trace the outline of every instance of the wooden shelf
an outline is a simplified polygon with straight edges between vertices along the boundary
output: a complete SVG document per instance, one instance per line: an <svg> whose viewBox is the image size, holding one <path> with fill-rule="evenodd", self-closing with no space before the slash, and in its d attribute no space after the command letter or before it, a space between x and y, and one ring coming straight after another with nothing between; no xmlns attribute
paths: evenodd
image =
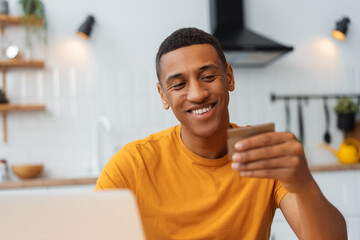
<svg viewBox="0 0 360 240"><path fill-rule="evenodd" d="M2 72L2 93L6 99L6 73L9 68L43 68L45 65L44 61L38 60L29 60L29 61L22 59L13 59L9 60L0 60L0 68ZM6 26L15 25L23 25L27 22L31 25L37 25L39 26L44 24L44 19L40 17L32 16L27 18L23 16L11 16L4 14L0 14L0 29L2 38L4 34L4 30ZM4 104L0 104L0 110L2 116L3 128L3 134L4 142L7 142L7 113L11 111L17 111L40 110L45 110L45 105L26 105Z"/></svg>
<svg viewBox="0 0 360 240"><path fill-rule="evenodd" d="M16 111L20 111L37 110L45 110L45 105L39 105L33 104L29 105L11 104L0 104L0 112Z"/></svg>
<svg viewBox="0 0 360 240"><path fill-rule="evenodd" d="M40 60L29 60L29 61L21 59L14 59L12 60L0 60L0 67L5 68L43 68L45 65L44 61Z"/></svg>
<svg viewBox="0 0 360 240"><path fill-rule="evenodd" d="M24 25L25 19L23 16L13 16L4 14L0 14L0 25ZM43 18L32 16L30 16L30 21L29 21L31 25L41 25L44 23Z"/></svg>
<svg viewBox="0 0 360 240"><path fill-rule="evenodd" d="M45 110L45 105L34 105L36 104L30 105L11 104L0 104L0 112L2 112L3 131L3 140L6 144L7 140L7 113L11 111L28 111L41 110Z"/></svg>

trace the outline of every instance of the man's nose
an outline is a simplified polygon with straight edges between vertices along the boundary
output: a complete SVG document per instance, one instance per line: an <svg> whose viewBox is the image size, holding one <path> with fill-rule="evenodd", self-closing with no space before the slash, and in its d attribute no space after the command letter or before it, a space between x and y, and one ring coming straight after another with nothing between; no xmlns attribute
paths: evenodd
<svg viewBox="0 0 360 240"><path fill-rule="evenodd" d="M192 80L188 86L188 91L187 98L189 101L196 102L201 102L209 96L209 92L208 91L199 81L195 80L193 82Z"/></svg>

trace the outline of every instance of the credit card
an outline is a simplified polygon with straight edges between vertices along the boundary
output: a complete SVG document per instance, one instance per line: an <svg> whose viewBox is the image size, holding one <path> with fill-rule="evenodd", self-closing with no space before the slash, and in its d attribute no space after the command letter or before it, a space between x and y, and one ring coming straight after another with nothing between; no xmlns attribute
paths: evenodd
<svg viewBox="0 0 360 240"><path fill-rule="evenodd" d="M228 150L229 156L228 154L230 161L232 155L235 151L234 144L238 141L245 138L259 134L269 132L274 132L275 130L275 124L273 123L265 123L267 124L262 124L245 127L235 128L229 128L227 131L227 144Z"/></svg>

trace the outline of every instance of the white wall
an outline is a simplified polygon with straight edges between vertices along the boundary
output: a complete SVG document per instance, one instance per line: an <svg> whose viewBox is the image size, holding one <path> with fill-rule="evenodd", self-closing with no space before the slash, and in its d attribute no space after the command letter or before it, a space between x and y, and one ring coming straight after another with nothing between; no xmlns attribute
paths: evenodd
<svg viewBox="0 0 360 240"><path fill-rule="evenodd" d="M251 29L277 40L287 45L293 45L296 50L274 64L262 69L235 69L237 88L232 97L231 109L233 121L243 124L250 123L259 123L269 121L275 121L277 131L285 130L285 109L283 101L270 102L270 93L283 94L311 94L360 93L360 48L359 43L360 17L358 13L360 2L355 0L335 1L320 1L246 0L246 6L247 26ZM323 108L323 102L319 100L312 100L303 105L304 120L305 144L308 160L311 164L332 163L337 161L332 155L317 147L319 143L323 141L323 136L325 132L325 114ZM331 38L331 32L335 25L335 21L339 20L344 16L348 16L352 20L349 28L348 39L344 42L339 42ZM336 128L336 114L331 110L331 132L333 140L332 145L337 149L343 138L343 133ZM291 130L298 135L298 124L297 105L296 101L291 101ZM328 100L331 109L335 105L336 100Z"/></svg>
<svg viewBox="0 0 360 240"><path fill-rule="evenodd" d="M100 1L90 0L64 1L44 0L48 17L48 48L44 50L38 46L35 55L46 59L46 70L11 70L8 75L8 96L11 102L31 103L36 102L44 103L48 109L44 112L22 112L8 114L8 144L0 143L0 156L6 157L10 164L30 162L44 162L47 175L58 176L85 173L92 154L92 125L98 115L108 116L114 131L108 135L102 134L102 157L104 164L113 153L127 142L171 126L178 123L171 112L163 110L157 93L154 60L157 49L163 39L178 28L192 26L206 30L210 29L208 0L184 1L152 0L123 1L107 0ZM278 94L360 92L359 80L360 73L358 36L360 17L356 12L360 5L357 0L349 0L333 3L323 0L315 1L247 0L246 4L248 25L252 29L279 41L295 47L295 51L277 62L265 68L255 69L234 69L236 77L236 90L231 95L231 120L239 124L252 124L275 121L277 130L284 130L285 124L284 107L282 102L270 103L270 91ZM336 160L331 155L316 148L324 133L324 115L321 101L311 101L304 107L306 146L310 163L332 162ZM332 41L330 33L335 24L343 15L349 15L351 22L348 41L342 43ZM96 17L96 24L91 39L87 42L77 39L74 33L89 12ZM23 30L20 26L6 30L6 37L19 45L23 44ZM333 146L337 147L342 139L342 133L335 128L335 114L331 114L331 131L334 139ZM295 110L295 102L292 102L292 130L297 134L297 116ZM18 1L14 0L10 4L13 12L18 11L14 7ZM336 101L330 101L332 107Z"/></svg>

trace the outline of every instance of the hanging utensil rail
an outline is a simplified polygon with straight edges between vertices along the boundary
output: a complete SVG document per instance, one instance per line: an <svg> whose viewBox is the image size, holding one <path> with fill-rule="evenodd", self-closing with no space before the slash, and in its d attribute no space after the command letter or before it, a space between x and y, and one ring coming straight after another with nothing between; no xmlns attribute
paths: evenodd
<svg viewBox="0 0 360 240"><path fill-rule="evenodd" d="M277 100L286 100L295 99L300 100L319 99L324 99L324 98L328 99L333 98L338 99L347 97L348 98L357 98L359 102L360 100L360 94L302 94L296 95L298 94L292 95L277 95L273 93L272 93L270 97L271 97L271 101L274 102Z"/></svg>

